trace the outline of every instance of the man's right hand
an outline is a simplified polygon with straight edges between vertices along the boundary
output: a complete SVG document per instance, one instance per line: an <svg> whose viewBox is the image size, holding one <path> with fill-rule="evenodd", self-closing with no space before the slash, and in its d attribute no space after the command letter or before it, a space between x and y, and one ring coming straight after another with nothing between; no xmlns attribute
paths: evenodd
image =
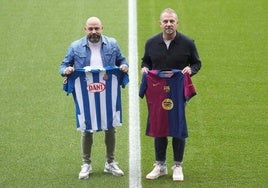
<svg viewBox="0 0 268 188"><path fill-rule="evenodd" d="M70 66L66 68L64 72L64 75L68 75L74 72L74 68Z"/></svg>
<svg viewBox="0 0 268 188"><path fill-rule="evenodd" d="M147 67L143 67L141 70L142 75L143 74L146 73L147 74L149 70Z"/></svg>

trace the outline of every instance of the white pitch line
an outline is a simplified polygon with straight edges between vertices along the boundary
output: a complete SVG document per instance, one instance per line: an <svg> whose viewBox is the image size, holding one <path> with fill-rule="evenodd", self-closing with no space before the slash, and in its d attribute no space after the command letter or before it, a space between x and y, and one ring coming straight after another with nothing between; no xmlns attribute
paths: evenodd
<svg viewBox="0 0 268 188"><path fill-rule="evenodd" d="M129 67L129 75L130 79L129 86L129 188L142 188L141 181L141 166L140 162L141 158L140 153L140 118L139 109L138 86L138 77L137 73L138 67L138 61L137 56L138 58L137 47L137 13L136 0L128 0L128 45Z"/></svg>

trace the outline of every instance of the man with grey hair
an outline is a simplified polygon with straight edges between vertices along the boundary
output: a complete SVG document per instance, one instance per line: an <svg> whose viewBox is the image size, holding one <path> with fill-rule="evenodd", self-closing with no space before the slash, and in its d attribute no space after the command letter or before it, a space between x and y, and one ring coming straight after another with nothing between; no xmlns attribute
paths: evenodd
<svg viewBox="0 0 268 188"><path fill-rule="evenodd" d="M160 25L162 32L152 37L146 42L144 55L142 59L141 72L143 74L147 74L151 70L171 70L176 69L180 70L182 75L187 74L192 76L200 70L201 64L194 41L176 30L179 24L176 12L172 8L168 8L163 10L160 16ZM174 117L170 117L169 121L164 126L164 122L155 122L152 126L148 120L147 124L146 135L154 137L154 141L155 157L156 161L154 165L154 169L146 176L146 179L156 179L160 176L168 174L166 162L166 151L168 143L168 136L175 135L171 133L162 133L158 135L150 135L148 130L155 126L154 132L161 132L163 126L169 127L171 123L169 122L176 122L181 131L178 136L172 136L172 143L174 164L172 168L173 172L173 181L183 181L184 179L182 168L182 164L185 146L185 140L188 135L185 121L178 121L178 116ZM160 98L161 91L151 94L156 98ZM165 114L158 113L158 116L164 116ZM149 115L154 113L150 110ZM150 106L148 100L146 105ZM152 110L152 107L147 109ZM179 130L178 128L174 130Z"/></svg>
<svg viewBox="0 0 268 188"><path fill-rule="evenodd" d="M117 66L122 71L126 73L128 72L128 64L119 47L116 40L113 38L108 37L102 34L103 30L103 26L101 20L96 17L91 17L87 19L84 29L85 33L84 37L78 40L73 42L70 46L65 57L62 62L60 66L59 71L62 76L67 76L73 73L75 69L89 67L92 69L101 69L110 66ZM110 173L117 176L123 176L124 174L115 161L115 150L116 138L115 134L116 132L115 128L105 130L106 158L106 162L104 168L104 172ZM91 150L93 142L93 132L87 131L83 131L81 137L81 143L82 163L81 170L79 174L79 179L86 179L92 171L91 158Z"/></svg>

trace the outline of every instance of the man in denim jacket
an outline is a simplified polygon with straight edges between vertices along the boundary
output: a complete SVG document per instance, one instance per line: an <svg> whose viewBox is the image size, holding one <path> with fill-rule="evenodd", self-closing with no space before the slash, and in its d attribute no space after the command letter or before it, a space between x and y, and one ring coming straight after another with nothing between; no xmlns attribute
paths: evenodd
<svg viewBox="0 0 268 188"><path fill-rule="evenodd" d="M96 17L90 17L86 22L84 29L86 36L78 40L73 42L70 46L65 57L61 63L59 71L62 76L66 76L72 73L75 69L80 68L86 67L92 69L101 69L108 66L118 66L122 72L128 72L128 64L118 45L116 40L112 38L102 35L103 27L100 19ZM105 131L106 156L107 160L105 164L104 172L112 173L113 175L120 176L124 175L123 171L120 169L115 161L115 144L116 140L115 133L115 128ZM83 164L81 167L81 170L79 174L79 179L86 179L92 171L91 160L91 150L93 142L93 133L89 132L82 132L81 139L82 158Z"/></svg>

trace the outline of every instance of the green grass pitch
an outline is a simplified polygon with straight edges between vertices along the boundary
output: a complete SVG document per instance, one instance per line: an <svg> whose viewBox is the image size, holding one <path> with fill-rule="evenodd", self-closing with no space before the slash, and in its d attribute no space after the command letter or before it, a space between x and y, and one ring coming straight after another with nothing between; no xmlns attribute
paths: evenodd
<svg viewBox="0 0 268 188"><path fill-rule="evenodd" d="M172 182L171 172L172 160L171 143L168 148L169 175L153 181L144 180L146 175L151 170L154 160L153 139L145 136L146 108L145 100L140 100L141 128L141 163L142 187L147 188L194 187L198 188L203 187L268 187L268 147L268 122L267 118L268 106L268 78L267 74L268 66L267 10L268 4L266 0L247 1L241 0L202 0L172 0L168 1L138 0L137 4L138 26L138 59L142 58L145 40L159 32L159 15L163 8L170 7L178 11L180 22L179 31L195 39L203 65L201 71L192 78L198 93L187 105L187 116L189 135L187 142L183 167L185 179L182 183ZM98 1L88 0L70 1L56 0L28 0L14 1L0 0L0 32L1 38L0 49L0 103L1 107L0 118L0 187L6 188L53 187L59 188L76 187L95 187L99 188L110 187L129 187L128 146L128 89L123 90L124 107L123 126L118 128L117 135L118 139L116 155L117 161L126 174L122 178L103 173L105 158L105 152L102 133L95 133L93 151L93 175L87 180L77 180L81 164L80 153L80 133L75 130L74 106L71 96L67 97L61 88L62 79L58 73L58 68L70 43L84 35L83 28L85 20L90 16L98 16L103 20L105 35L116 37L124 54L128 57L128 8L126 0ZM137 70L138 77L141 71Z"/></svg>

